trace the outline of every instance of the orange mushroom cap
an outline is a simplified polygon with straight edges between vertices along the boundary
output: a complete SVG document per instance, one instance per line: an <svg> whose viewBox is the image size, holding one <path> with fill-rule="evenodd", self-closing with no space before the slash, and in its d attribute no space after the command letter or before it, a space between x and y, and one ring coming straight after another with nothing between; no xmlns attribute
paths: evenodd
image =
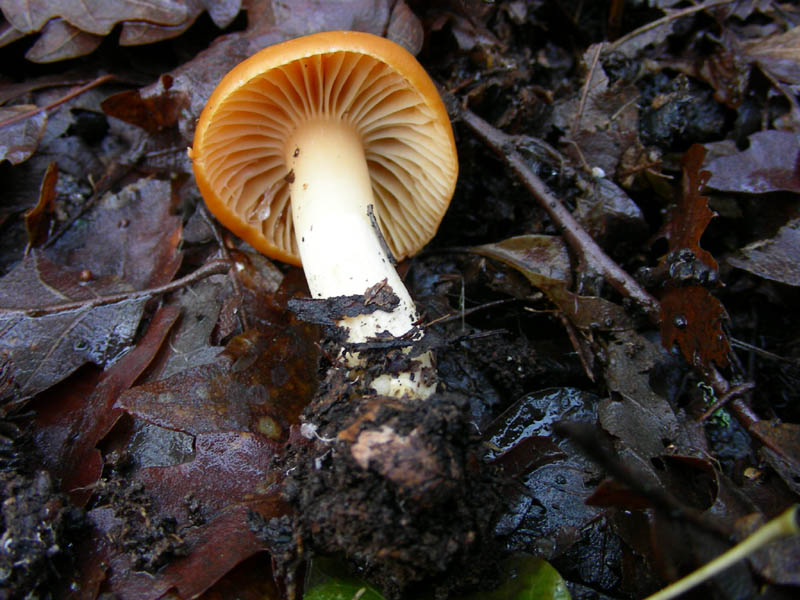
<svg viewBox="0 0 800 600"><path fill-rule="evenodd" d="M458 173L457 154L448 115L434 84L416 59L398 44L371 34L343 30L314 34L268 47L236 66L215 89L201 115L190 154L197 183L210 211L230 230L268 256L299 266L300 262L290 206L292 174L285 160L293 131L302 123L319 117L343 119L355 128L361 138L372 184L375 217L394 256L399 260L415 253L433 237L452 197Z"/></svg>

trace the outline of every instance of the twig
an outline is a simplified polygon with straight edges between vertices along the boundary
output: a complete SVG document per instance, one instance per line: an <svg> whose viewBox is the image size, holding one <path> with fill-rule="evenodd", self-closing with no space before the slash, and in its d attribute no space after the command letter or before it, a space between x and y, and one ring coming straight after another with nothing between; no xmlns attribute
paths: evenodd
<svg viewBox="0 0 800 600"><path fill-rule="evenodd" d="M188 275L164 285L142 290L96 297L67 303L34 308L0 308L0 317L40 317L74 310L89 309L101 306L146 298L171 292L215 274L224 274L231 268L231 262L220 260L215 260L204 265Z"/></svg>
<svg viewBox="0 0 800 600"><path fill-rule="evenodd" d="M583 116L585 105L589 95L591 85L603 46L603 44L599 44L596 49L592 59L592 62L588 71L582 92L577 112L572 125L571 130L572 136L577 131Z"/></svg>
<svg viewBox="0 0 800 600"><path fill-rule="evenodd" d="M450 313L434 319L422 325L426 328L438 324L444 323L459 319L478 311L515 302L517 302L517 299L503 299L489 302L455 313Z"/></svg>
<svg viewBox="0 0 800 600"><path fill-rule="evenodd" d="M461 113L461 118L478 136L481 140L501 157L545 210L561 231L564 238L582 262L604 276L617 291L636 302L655 324L660 321L660 306L657 300L647 292L626 272L613 261L578 223L560 201L553 195L542 181L530 169L517 149L514 138L495 128L465 107Z"/></svg>
<svg viewBox="0 0 800 600"><path fill-rule="evenodd" d="M698 420L698 422L702 422L708 419L713 414L731 400L748 392L755 389L755 384L750 382L732 387L723 395L708 409L702 414Z"/></svg>
<svg viewBox="0 0 800 600"><path fill-rule="evenodd" d="M795 536L800 534L800 526L798 522L799 509L797 505L793 505L724 553L695 571L645 599L646 600L669 600L702 583L763 547L773 542L789 536Z"/></svg>
<svg viewBox="0 0 800 600"><path fill-rule="evenodd" d="M619 47L632 39L649 31L672 21L694 13L719 6L732 3L738 0L712 0L712 1L699 5L683 9L646 24L627 34L607 45L602 51L606 54L611 53Z"/></svg>
<svg viewBox="0 0 800 600"><path fill-rule="evenodd" d="M204 204L201 203L198 208L202 217L210 229L216 241L223 259L232 264L233 262L227 247L224 242L219 228L214 220L206 208ZM249 323L243 301L236 312L242 331L249 330ZM240 281L234 270L230 277L234 293L240 298L243 298L243 294Z"/></svg>
<svg viewBox="0 0 800 600"><path fill-rule="evenodd" d="M62 97L42 107L12 117L0 122L0 128L7 126L32 117L44 111L49 111L97 86L101 85L116 78L114 74L106 74L74 90Z"/></svg>

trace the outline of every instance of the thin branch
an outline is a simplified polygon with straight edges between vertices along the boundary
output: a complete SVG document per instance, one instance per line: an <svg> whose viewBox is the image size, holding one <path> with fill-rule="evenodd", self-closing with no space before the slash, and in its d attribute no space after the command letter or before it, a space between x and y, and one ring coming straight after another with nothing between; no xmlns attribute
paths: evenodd
<svg viewBox="0 0 800 600"><path fill-rule="evenodd" d="M231 263L235 262L231 258L228 248L225 243L220 230L217 224L206 208L205 204L201 203L198 207L199 212L211 231L224 261ZM249 329L249 323L243 301L236 312L242 332ZM243 298L243 293L240 281L234 269L230 274L230 279L235 295L240 298Z"/></svg>
<svg viewBox="0 0 800 600"><path fill-rule="evenodd" d="M567 209L549 190L541 179L532 172L516 147L516 139L495 128L466 108L461 111L461 118L478 136L484 143L501 157L549 215L561 231L564 238L579 258L582 263L597 271L620 293L636 302L655 324L660 321L660 306L657 300L641 287L638 282L611 259L578 223Z"/></svg>
<svg viewBox="0 0 800 600"><path fill-rule="evenodd" d="M614 41L613 43L607 45L602 51L606 54L611 53L619 47L632 39L668 23L672 21L694 13L732 3L738 0L712 0L712 1L699 5L680 10L644 25Z"/></svg>
<svg viewBox="0 0 800 600"><path fill-rule="evenodd" d="M231 262L220 260L215 260L204 265L188 275L164 285L142 290L96 297L67 303L35 308L0 308L0 317L40 317L70 311L95 308L101 306L151 297L171 292L215 274L224 274L231 268Z"/></svg>
<svg viewBox="0 0 800 600"><path fill-rule="evenodd" d="M572 135L574 135L578 128L583 117L583 113L585 109L585 105L589 95L591 83L594 77L599 59L604 45L599 43L592 58L592 62L588 71L576 115L571 128Z"/></svg>
<svg viewBox="0 0 800 600"><path fill-rule="evenodd" d="M42 107L12 117L0 122L0 128L7 126L32 117L44 111L49 111L97 86L101 85L116 78L114 74L106 74L74 90L62 97Z"/></svg>

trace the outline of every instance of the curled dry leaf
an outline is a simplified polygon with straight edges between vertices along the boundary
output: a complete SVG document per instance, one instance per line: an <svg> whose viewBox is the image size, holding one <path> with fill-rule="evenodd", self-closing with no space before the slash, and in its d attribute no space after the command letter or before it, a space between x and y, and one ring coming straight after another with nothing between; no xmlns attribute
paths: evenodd
<svg viewBox="0 0 800 600"><path fill-rule="evenodd" d="M47 123L47 114L43 111L8 124L1 124L37 110L38 106L25 104L8 107L0 107L0 161L7 160L12 164L18 164L27 160L35 152L42 137Z"/></svg>

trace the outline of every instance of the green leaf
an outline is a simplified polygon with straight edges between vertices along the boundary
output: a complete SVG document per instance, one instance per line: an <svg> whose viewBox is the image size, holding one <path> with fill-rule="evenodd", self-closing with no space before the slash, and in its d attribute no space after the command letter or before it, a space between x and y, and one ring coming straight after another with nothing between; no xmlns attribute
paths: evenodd
<svg viewBox="0 0 800 600"><path fill-rule="evenodd" d="M332 579L324 583L318 585L307 591L304 596L304 600L384 600L383 596L367 584L356 580L350 580L346 581L340 580Z"/></svg>
<svg viewBox="0 0 800 600"><path fill-rule="evenodd" d="M462 600L572 600L562 576L546 561L540 558L528 556L515 556L506 563L506 572L503 579L504 583L498 588L491 592L477 592L468 596Z"/></svg>

